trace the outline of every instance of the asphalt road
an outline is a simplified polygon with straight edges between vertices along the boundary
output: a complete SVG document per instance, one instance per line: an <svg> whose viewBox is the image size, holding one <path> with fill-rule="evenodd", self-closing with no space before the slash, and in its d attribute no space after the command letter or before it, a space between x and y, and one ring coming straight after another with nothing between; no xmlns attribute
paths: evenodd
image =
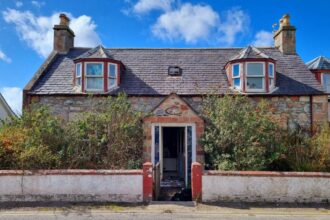
<svg viewBox="0 0 330 220"><path fill-rule="evenodd" d="M76 220L81 219L106 220L127 220L131 219L138 220L169 220L176 219L180 220L195 219L200 219L204 220L209 219L216 220L214 219L229 220L256 220L254 219L280 220L329 220L330 216L323 214L297 214L293 215L287 214L255 214L251 213L245 214L237 214L233 213L229 214L221 214L193 213L124 213L116 213L107 211L85 212L73 212L37 211L11 211L7 212L0 212L0 220L22 220L20 219L28 220Z"/></svg>

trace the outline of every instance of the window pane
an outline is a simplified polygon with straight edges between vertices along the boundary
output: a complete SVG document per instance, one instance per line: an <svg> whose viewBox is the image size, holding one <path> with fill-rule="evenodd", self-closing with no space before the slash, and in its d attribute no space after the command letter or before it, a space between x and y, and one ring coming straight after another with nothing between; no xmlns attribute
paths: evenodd
<svg viewBox="0 0 330 220"><path fill-rule="evenodd" d="M115 86L116 84L116 79L110 78L108 78L109 88Z"/></svg>
<svg viewBox="0 0 330 220"><path fill-rule="evenodd" d="M274 65L273 64L269 64L269 75L270 77L274 77Z"/></svg>
<svg viewBox="0 0 330 220"><path fill-rule="evenodd" d="M86 75L95 76L99 76L103 75L102 69L103 65L104 64L99 63L101 64L98 63L96 64L92 63L94 64L87 64L86 67Z"/></svg>
<svg viewBox="0 0 330 220"><path fill-rule="evenodd" d="M91 77L85 79L87 79L87 84L86 88L88 89L92 89L103 90L103 78L89 78Z"/></svg>
<svg viewBox="0 0 330 220"><path fill-rule="evenodd" d="M269 78L269 85L272 86L273 86L274 80L273 78Z"/></svg>
<svg viewBox="0 0 330 220"><path fill-rule="evenodd" d="M76 64L76 76L79 77L81 76L81 64Z"/></svg>
<svg viewBox="0 0 330 220"><path fill-rule="evenodd" d="M247 80L247 88L250 89L263 89L263 77L248 77Z"/></svg>
<svg viewBox="0 0 330 220"><path fill-rule="evenodd" d="M80 78L76 78L76 84L77 86L81 86L81 78L79 77Z"/></svg>
<svg viewBox="0 0 330 220"><path fill-rule="evenodd" d="M248 63L247 66L247 75L254 76L261 76L265 75L263 73L263 64L261 63Z"/></svg>
<svg viewBox="0 0 330 220"><path fill-rule="evenodd" d="M233 65L233 77L238 77L239 75L239 65L237 64L235 65Z"/></svg>
<svg viewBox="0 0 330 220"><path fill-rule="evenodd" d="M235 88L239 88L240 86L240 78L236 78L232 81L234 82L234 86Z"/></svg>
<svg viewBox="0 0 330 220"><path fill-rule="evenodd" d="M114 64L109 64L109 71L108 75L109 77L116 78L116 65Z"/></svg>
<svg viewBox="0 0 330 220"><path fill-rule="evenodd" d="M330 73L326 73L324 74L323 75L323 84L324 88L327 93L330 93Z"/></svg>

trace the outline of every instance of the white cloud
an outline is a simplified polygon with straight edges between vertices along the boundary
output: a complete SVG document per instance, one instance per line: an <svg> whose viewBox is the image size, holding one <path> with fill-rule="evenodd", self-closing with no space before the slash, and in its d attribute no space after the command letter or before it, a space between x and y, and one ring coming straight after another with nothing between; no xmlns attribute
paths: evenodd
<svg viewBox="0 0 330 220"><path fill-rule="evenodd" d="M0 89L0 91L3 96L8 104L16 114L21 114L22 110L22 99L23 93L21 88L15 87L4 87Z"/></svg>
<svg viewBox="0 0 330 220"><path fill-rule="evenodd" d="M133 7L133 12L137 13L138 14L147 13L153 10L157 10L168 11L171 9L171 4L175 1L173 0L139 0Z"/></svg>
<svg viewBox="0 0 330 220"><path fill-rule="evenodd" d="M235 42L239 34L244 34L247 30L249 26L250 20L249 16L244 11L240 9L235 8L225 12L225 17L224 21L219 24L219 33L220 35L219 40L221 43L225 43L227 45L233 45Z"/></svg>
<svg viewBox="0 0 330 220"><path fill-rule="evenodd" d="M8 23L12 23L14 24L19 35L22 40L27 43L27 45L37 52L41 56L45 57L52 51L53 47L53 27L55 24L59 24L59 13L55 13L50 16L37 16L29 11L20 11L13 9L8 9L2 12L4 20ZM74 17L68 13L67 14L71 19L70 27L75 33L75 46L88 47L92 47L102 43L98 35L95 31L96 25L92 20L91 16L83 15L78 17Z"/></svg>
<svg viewBox="0 0 330 220"><path fill-rule="evenodd" d="M269 46L273 46L274 45L273 34L273 33L266 31L262 30L258 32L257 32L255 36L255 39L252 44L256 46L263 47Z"/></svg>
<svg viewBox="0 0 330 220"><path fill-rule="evenodd" d="M0 49L0 62L1 60L8 63L11 63L11 59L2 51Z"/></svg>
<svg viewBox="0 0 330 220"><path fill-rule="evenodd" d="M159 17L155 23L152 28L152 33L157 37L164 39L174 40L178 39L182 39L188 43L194 43L201 39L206 40L213 28L215 28L219 23L219 16L210 6L206 5L193 5L189 3L185 3L180 8L166 12Z"/></svg>
<svg viewBox="0 0 330 220"><path fill-rule="evenodd" d="M23 2L19 1L18 0L15 4L17 8L19 8L23 6Z"/></svg>
<svg viewBox="0 0 330 220"><path fill-rule="evenodd" d="M45 5L45 2L39 0L39 1L34 0L30 2L32 3L31 4L36 7L40 8Z"/></svg>

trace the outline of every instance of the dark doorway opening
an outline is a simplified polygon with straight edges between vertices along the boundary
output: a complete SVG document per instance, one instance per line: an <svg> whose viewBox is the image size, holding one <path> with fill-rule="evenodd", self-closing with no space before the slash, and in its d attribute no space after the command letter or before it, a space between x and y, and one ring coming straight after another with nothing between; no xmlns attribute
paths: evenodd
<svg viewBox="0 0 330 220"><path fill-rule="evenodd" d="M184 127L164 127L163 130L163 180L168 180L168 182L171 183L169 180L173 180L172 181L172 184L179 183L184 183L185 170L184 168L185 163L184 134L185 130Z"/></svg>
<svg viewBox="0 0 330 220"><path fill-rule="evenodd" d="M185 168L186 161L185 136L185 127L162 127L163 139L163 174L160 186L161 186L160 193L160 200L191 201L191 191L185 188L185 175L186 177Z"/></svg>

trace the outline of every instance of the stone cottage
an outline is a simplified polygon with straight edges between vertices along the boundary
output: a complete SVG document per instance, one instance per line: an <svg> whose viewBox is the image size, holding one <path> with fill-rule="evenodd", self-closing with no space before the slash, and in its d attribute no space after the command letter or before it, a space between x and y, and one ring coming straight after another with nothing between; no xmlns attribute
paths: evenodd
<svg viewBox="0 0 330 220"><path fill-rule="evenodd" d="M244 48L173 49L105 48L101 46L94 48L80 48L74 46L74 33L69 26L69 20L66 15L60 14L60 24L54 26L54 49L47 59L24 89L24 106L28 107L31 103L41 103L49 105L55 113L67 120L72 119L77 112L87 111L90 107L89 94L94 94L93 98L94 102L108 96L115 96L121 92L125 92L135 107L153 113L148 117L144 118L144 161L150 161L154 164L160 161L162 177L173 176L183 180L188 184L189 180L191 163L195 161L203 162L203 150L198 141L204 130L204 122L200 115L200 108L204 95L211 92L221 95L227 93L237 93L246 95L256 102L262 99L269 101L275 116L280 120L283 127L297 125L309 129L315 125L327 120L327 95L323 92L323 88L296 52L295 27L290 24L289 16L285 15L280 21L279 29L274 33L274 47L258 48L251 46Z"/></svg>

